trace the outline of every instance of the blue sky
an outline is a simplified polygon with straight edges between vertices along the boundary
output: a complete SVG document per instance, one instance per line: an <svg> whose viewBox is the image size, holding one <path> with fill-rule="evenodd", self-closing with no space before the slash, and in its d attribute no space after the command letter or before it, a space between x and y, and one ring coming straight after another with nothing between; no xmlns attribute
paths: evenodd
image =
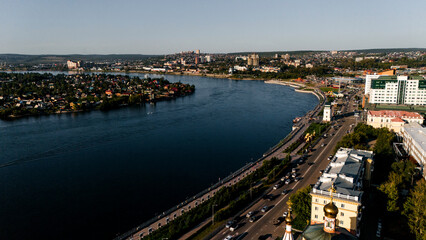
<svg viewBox="0 0 426 240"><path fill-rule="evenodd" d="M426 1L422 0L395 1L391 0L261 0L254 1L248 0L125 0L121 1L99 0L45 0L0 0L0 53L49 54L162 54L199 49L203 52L217 53L222 52L255 51L320 50L342 50L346 49L426 47Z"/></svg>

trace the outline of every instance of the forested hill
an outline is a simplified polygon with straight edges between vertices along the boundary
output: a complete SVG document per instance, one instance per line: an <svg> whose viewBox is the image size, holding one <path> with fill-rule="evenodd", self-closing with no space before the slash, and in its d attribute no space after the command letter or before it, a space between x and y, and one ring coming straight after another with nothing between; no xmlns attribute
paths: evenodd
<svg viewBox="0 0 426 240"><path fill-rule="evenodd" d="M130 54L120 54L98 55L81 55L77 54L63 55L36 55L14 54L0 54L0 62L6 62L9 64L45 64L60 63L64 63L68 60L72 60L75 61L80 60L90 62L111 62L119 60L122 61L128 61L143 60L150 57L155 57L160 55L152 55Z"/></svg>

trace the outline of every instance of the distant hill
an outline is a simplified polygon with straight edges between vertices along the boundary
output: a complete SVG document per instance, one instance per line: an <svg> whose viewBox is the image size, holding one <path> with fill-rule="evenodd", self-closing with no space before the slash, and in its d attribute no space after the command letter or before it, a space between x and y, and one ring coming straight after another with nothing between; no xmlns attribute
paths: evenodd
<svg viewBox="0 0 426 240"><path fill-rule="evenodd" d="M297 51L278 51L262 52L258 52L254 51L250 52L242 52L228 53L228 55L246 55L255 53L263 57L270 57L275 55L276 54L282 55L287 53L291 55L299 55L311 53L326 52L328 51L323 51L317 50L319 51L311 50L299 50Z"/></svg>
<svg viewBox="0 0 426 240"><path fill-rule="evenodd" d="M311 53L328 52L330 51L328 50L301 50L297 51L278 51L258 52L254 51L250 52L242 52L228 53L228 55L246 55L254 53L264 57L273 56L276 54L283 55L281 54L299 55ZM426 48L389 48L385 49L367 49L345 50L337 50L340 52L349 52L368 53L380 53L401 52L422 51L426 51Z"/></svg>
<svg viewBox="0 0 426 240"><path fill-rule="evenodd" d="M71 60L75 61L80 60L88 62L111 62L119 60L124 61L128 60L129 61L142 60L151 57L157 57L161 55L152 55L130 54L120 54L98 55L81 55L77 54L67 55L35 55L13 54L0 54L0 62L6 62L9 64L41 64L62 63L66 63L67 60Z"/></svg>
<svg viewBox="0 0 426 240"><path fill-rule="evenodd" d="M361 53L382 53L399 52L404 52L421 51L426 51L426 48L387 48L385 49L367 49L349 50L341 50L344 51L349 51Z"/></svg>

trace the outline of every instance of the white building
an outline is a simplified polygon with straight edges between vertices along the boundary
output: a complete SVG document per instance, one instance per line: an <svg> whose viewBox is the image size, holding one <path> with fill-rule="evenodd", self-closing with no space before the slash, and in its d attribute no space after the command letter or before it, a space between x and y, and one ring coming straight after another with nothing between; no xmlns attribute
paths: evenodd
<svg viewBox="0 0 426 240"><path fill-rule="evenodd" d="M346 148L340 148L333 157L322 175L312 189L311 194L312 198L311 209L311 224L316 224L323 223L325 218L323 209L325 205L329 203L331 199L329 190L333 185L336 191L332 195L333 201L339 209L339 214L336 221L339 227L346 229L355 235L359 235L359 223L362 217L361 208L362 210L363 180L370 181L373 161L373 151L358 150Z"/></svg>
<svg viewBox="0 0 426 240"><path fill-rule="evenodd" d="M421 168L423 176L426 180L426 167L425 169L426 161L426 128L415 122L413 122L404 126L401 130L401 135L403 138L403 144L404 148L409 155L416 160Z"/></svg>
<svg viewBox="0 0 426 240"><path fill-rule="evenodd" d="M323 115L323 121L328 122L332 121L331 120L331 107L330 103L326 103L324 106Z"/></svg>
<svg viewBox="0 0 426 240"><path fill-rule="evenodd" d="M424 120L423 116L416 112L398 111L384 110L379 111L368 111L367 116L367 125L371 125L375 128L380 128L385 127L399 134L401 127L408 123L415 122L422 124Z"/></svg>
<svg viewBox="0 0 426 240"><path fill-rule="evenodd" d="M396 104L419 105L426 105L426 81L423 77L419 76L400 76L378 75L366 75L365 91L365 95L369 95L369 103L376 104Z"/></svg>
<svg viewBox="0 0 426 240"><path fill-rule="evenodd" d="M69 60L68 59L67 64L68 69L76 69L80 67L81 65L81 61L74 62L74 61Z"/></svg>

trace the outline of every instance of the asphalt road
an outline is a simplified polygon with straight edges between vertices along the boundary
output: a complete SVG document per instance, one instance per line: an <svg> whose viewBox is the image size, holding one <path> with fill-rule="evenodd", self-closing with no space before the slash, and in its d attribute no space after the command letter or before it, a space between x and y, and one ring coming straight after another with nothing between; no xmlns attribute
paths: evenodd
<svg viewBox="0 0 426 240"><path fill-rule="evenodd" d="M270 234L273 238L282 237L285 231L285 223L283 222L276 227L272 222L282 216L284 212L288 211L287 202L291 194L302 188L315 183L321 174L320 171L325 169L329 162L327 158L331 155L337 142L346 134L353 129L353 127L357 120L351 113L357 108L353 106L353 101L346 101L346 105L342 109L342 118L332 122L333 126L338 125L342 127L332 128L327 132L328 138L323 138L313 147L314 151L310 153L307 160L297 168L298 177L303 178L299 181L290 183L289 185L284 185L274 191L272 188L268 194L276 198L273 200L262 199L257 202L248 210L239 216L238 227L232 233L229 228L225 228L212 238L214 240L224 239L226 236L231 235L235 237L235 239L256 240L261 236ZM253 223L249 222L245 215L250 211L254 212L254 215L258 217ZM264 213L260 211L264 206L268 206L269 210ZM284 189L291 190L287 195L281 195ZM321 147L324 142L325 146ZM348 112L350 114L344 114Z"/></svg>

